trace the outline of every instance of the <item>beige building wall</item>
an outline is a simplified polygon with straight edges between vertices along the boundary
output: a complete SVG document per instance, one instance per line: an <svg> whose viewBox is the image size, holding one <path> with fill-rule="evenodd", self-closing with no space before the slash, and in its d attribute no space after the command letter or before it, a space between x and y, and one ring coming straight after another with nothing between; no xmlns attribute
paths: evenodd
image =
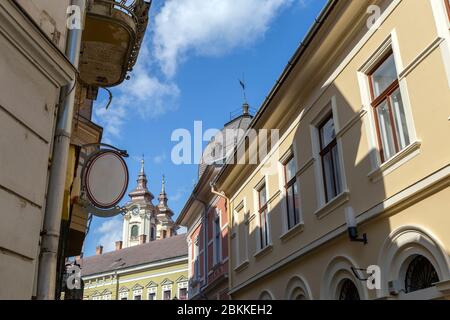
<svg viewBox="0 0 450 320"><path fill-rule="evenodd" d="M217 187L230 197L230 218L233 222L230 249L230 291L233 299L292 298L294 293L303 292L303 297L317 299L335 299L340 281L348 277L357 287L361 298L441 298L449 295L445 288L450 280L449 253L450 248L449 215L450 152L448 148L450 105L450 32L444 2L439 0L344 1L335 5L304 53L254 124L254 128L280 128L281 140L259 167L228 166L217 182ZM383 48L391 48L395 57L400 88L406 112L411 143L387 163L381 164L365 70ZM336 198L325 204L322 188L320 159L317 153L316 127L328 112L333 112L343 179L343 192ZM389 296L388 281L397 280L404 285L405 265L414 254L423 255L432 263L438 273L440 285L407 295ZM288 151L295 157L297 182L300 191L301 223L287 232L283 177L281 163ZM260 226L256 188L264 181L268 190L270 245L262 250L258 244ZM365 268L371 265L380 265L382 274L382 289L368 290L364 282L357 280L350 267ZM349 242L344 212L352 207L358 219L360 235L367 232L368 244ZM371 3L381 7L380 25L367 29L367 22L370 16L366 11ZM242 255L242 241L247 238L247 252ZM247 221L246 236L238 227ZM263 164L271 166L272 170L264 169Z"/></svg>
<svg viewBox="0 0 450 320"><path fill-rule="evenodd" d="M172 259L168 261L155 263L151 263L146 266L137 266L132 268L117 270L119 272L110 272L99 275L94 275L83 278L85 284L83 298L85 300L135 300L139 294L141 300L149 300L149 294L155 294L155 300L164 300L164 291L170 291L170 300L180 297L180 288L188 289L188 264L187 257L179 259Z"/></svg>
<svg viewBox="0 0 450 320"><path fill-rule="evenodd" d="M8 0L0 2L0 166L0 216L2 220L0 230L0 299L30 299L35 293L34 287L37 261L39 250L38 246L45 202L48 170L55 119L55 112L59 94L59 89L75 77L75 70L63 54L65 45L65 20L68 1L20 0L16 2Z"/></svg>

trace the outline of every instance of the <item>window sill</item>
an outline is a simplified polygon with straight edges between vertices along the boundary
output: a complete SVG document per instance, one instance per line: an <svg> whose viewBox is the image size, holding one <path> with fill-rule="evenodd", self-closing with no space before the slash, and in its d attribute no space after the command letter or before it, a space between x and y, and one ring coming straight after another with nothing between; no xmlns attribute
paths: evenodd
<svg viewBox="0 0 450 320"><path fill-rule="evenodd" d="M270 253L273 249L273 245L271 243L264 248L255 253L254 256L257 259L261 258Z"/></svg>
<svg viewBox="0 0 450 320"><path fill-rule="evenodd" d="M373 182L380 180L384 176L388 174L407 162L413 157L419 153L415 153L420 150L421 145L421 141L416 141L395 155L389 160L385 162L375 169L368 174L369 179Z"/></svg>
<svg viewBox="0 0 450 320"><path fill-rule="evenodd" d="M246 260L243 262L238 266L234 268L234 271L238 273L242 271L248 267L249 263L249 262L250 261Z"/></svg>
<svg viewBox="0 0 450 320"><path fill-rule="evenodd" d="M300 233L304 230L304 223L302 222L293 227L282 235L281 234L280 238L282 242L286 242L294 237Z"/></svg>
<svg viewBox="0 0 450 320"><path fill-rule="evenodd" d="M319 220L330 214L331 212L344 204L349 201L350 195L350 191L346 190L323 206L314 213Z"/></svg>
<svg viewBox="0 0 450 320"><path fill-rule="evenodd" d="M441 293L446 295L450 294L450 280L446 280L446 281L439 282L435 284L436 287Z"/></svg>

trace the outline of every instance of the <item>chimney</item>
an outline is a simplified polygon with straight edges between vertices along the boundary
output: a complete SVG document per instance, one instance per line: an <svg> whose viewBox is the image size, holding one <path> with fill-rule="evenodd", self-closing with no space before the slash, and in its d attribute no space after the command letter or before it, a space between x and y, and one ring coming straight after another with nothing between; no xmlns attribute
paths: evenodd
<svg viewBox="0 0 450 320"><path fill-rule="evenodd" d="M140 239L140 244L142 244L146 243L146 237L148 236L144 235L142 235L138 238Z"/></svg>
<svg viewBox="0 0 450 320"><path fill-rule="evenodd" d="M116 241L115 244L115 250L118 251L122 249L123 245L123 241Z"/></svg>
<svg viewBox="0 0 450 320"><path fill-rule="evenodd" d="M96 255L102 255L103 251L103 246L97 246L96 249Z"/></svg>
<svg viewBox="0 0 450 320"><path fill-rule="evenodd" d="M75 261L81 261L79 260L83 259L83 252L81 252L81 254L75 257Z"/></svg>

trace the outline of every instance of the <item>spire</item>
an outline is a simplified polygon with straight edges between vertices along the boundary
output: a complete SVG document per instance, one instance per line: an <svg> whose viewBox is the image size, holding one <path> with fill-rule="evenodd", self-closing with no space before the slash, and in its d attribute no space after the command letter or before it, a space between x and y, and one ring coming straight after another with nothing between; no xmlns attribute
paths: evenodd
<svg viewBox="0 0 450 320"><path fill-rule="evenodd" d="M145 169L144 166L145 166L144 155L141 161L141 166L140 171L137 182L138 184L137 189L140 190L147 190L147 183L148 181L145 173Z"/></svg>
<svg viewBox="0 0 450 320"><path fill-rule="evenodd" d="M162 181L162 187L160 195L159 194L160 207L167 207L168 198L165 189L165 177L163 174Z"/></svg>
<svg viewBox="0 0 450 320"><path fill-rule="evenodd" d="M162 189L161 193L164 194L165 194L165 175L163 175L162 178Z"/></svg>
<svg viewBox="0 0 450 320"><path fill-rule="evenodd" d="M141 160L141 166L140 175L145 175L144 164L145 166L144 154Z"/></svg>
<svg viewBox="0 0 450 320"><path fill-rule="evenodd" d="M145 166L144 155L140 162L141 165L137 181L137 187L128 195L131 197L132 201L136 198L140 197L144 197L150 200L151 202L154 197L152 193L148 190L147 184L148 182L147 177L145 173Z"/></svg>

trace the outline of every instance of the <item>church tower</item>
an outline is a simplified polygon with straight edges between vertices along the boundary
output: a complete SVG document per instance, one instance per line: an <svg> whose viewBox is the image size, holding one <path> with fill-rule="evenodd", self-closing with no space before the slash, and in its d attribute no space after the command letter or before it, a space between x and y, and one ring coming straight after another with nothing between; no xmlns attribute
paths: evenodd
<svg viewBox="0 0 450 320"><path fill-rule="evenodd" d="M165 189L165 178L163 177L161 194L158 196L159 204L156 206L153 205L154 196L147 188L148 181L145 171L144 160L141 160L141 166L137 181L137 187L129 194L130 200L125 206L126 212L124 217L122 238L123 248L126 248L156 240L166 238L175 235L178 228L175 224L172 218L174 213L168 206L168 198Z"/></svg>
<svg viewBox="0 0 450 320"><path fill-rule="evenodd" d="M157 218L158 222L157 231L157 235L159 239L162 239L176 235L177 233L178 226L176 226L172 218L174 214L172 210L168 206L168 199L167 195L165 191L165 177L163 176L161 192L159 196L159 203L157 207Z"/></svg>

